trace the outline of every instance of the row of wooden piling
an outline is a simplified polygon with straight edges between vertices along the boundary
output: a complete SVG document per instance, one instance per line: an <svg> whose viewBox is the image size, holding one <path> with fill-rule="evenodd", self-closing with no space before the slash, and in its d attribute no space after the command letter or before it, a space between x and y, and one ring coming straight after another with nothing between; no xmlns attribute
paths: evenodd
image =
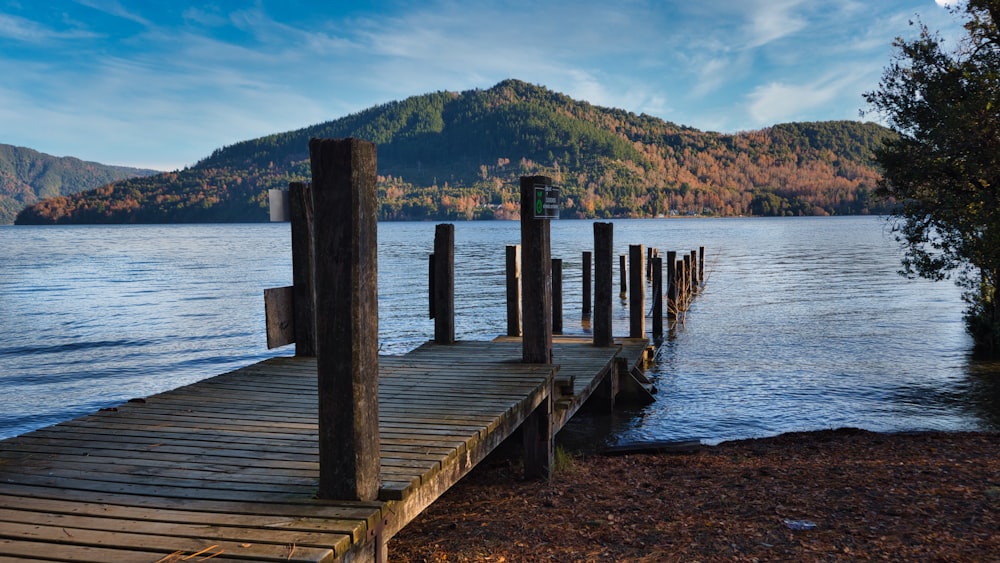
<svg viewBox="0 0 1000 563"><path fill-rule="evenodd" d="M704 246L686 253L666 252L667 273L664 280L664 259L658 249L641 245L630 245L628 254L619 255L621 298L629 303L629 338L642 338L646 337L646 287L648 282L653 297L651 313L653 337L663 336L665 319L671 323L680 321L705 281L705 250ZM582 252L582 319L592 322L595 345L610 345L612 341L611 314L613 225L609 223L595 223L595 251ZM435 342L445 344L454 343L454 225L441 224L435 230L434 254L430 255L429 282L430 317L435 320ZM506 335L522 337L522 289L524 283L521 265L522 245L507 245L505 256L506 286ZM551 321L553 334L563 334L563 259L552 257L550 274L551 284Z"/></svg>

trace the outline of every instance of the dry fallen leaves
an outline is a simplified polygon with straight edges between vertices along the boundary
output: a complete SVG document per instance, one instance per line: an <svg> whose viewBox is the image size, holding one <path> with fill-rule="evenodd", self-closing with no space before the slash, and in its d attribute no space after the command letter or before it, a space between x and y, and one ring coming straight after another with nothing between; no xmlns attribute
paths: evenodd
<svg viewBox="0 0 1000 563"><path fill-rule="evenodd" d="M787 434L773 438L727 443L689 455L663 454L581 458L550 482L524 482L511 461L487 460L389 542L393 561L428 562L455 561L596 561L782 560L936 559L979 562L1000 552L1000 435L987 433L945 433L879 434L856 430Z"/></svg>

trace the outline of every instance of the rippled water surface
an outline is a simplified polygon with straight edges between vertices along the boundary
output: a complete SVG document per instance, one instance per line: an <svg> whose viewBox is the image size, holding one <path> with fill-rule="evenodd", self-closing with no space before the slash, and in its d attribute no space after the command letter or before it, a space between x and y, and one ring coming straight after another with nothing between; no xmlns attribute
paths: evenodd
<svg viewBox="0 0 1000 563"><path fill-rule="evenodd" d="M869 217L842 218L633 220L615 221L615 253L625 253L631 243L684 252L706 246L709 281L686 317L686 323L670 333L651 372L659 390L655 405L609 417L581 419L580 427L611 429L611 441L702 438L708 442L798 430L851 426L880 430L945 429L995 429L1000 427L998 365L972 360L962 325L960 291L950 284L907 280L896 275L900 255L882 220ZM288 224L242 225L0 227L0 432L2 438L207 377L292 349L265 350L262 289L291 283ZM433 323L427 319L426 259L433 246L433 223L384 223L379 226L380 344L383 353L403 353L433 336ZM456 332L460 339L487 339L505 331L504 246L519 243L519 224L510 222L456 223ZM580 316L581 252L593 246L592 222L555 220L552 225L553 257L564 258L566 333L585 333ZM615 301L616 334L627 333L627 303Z"/></svg>

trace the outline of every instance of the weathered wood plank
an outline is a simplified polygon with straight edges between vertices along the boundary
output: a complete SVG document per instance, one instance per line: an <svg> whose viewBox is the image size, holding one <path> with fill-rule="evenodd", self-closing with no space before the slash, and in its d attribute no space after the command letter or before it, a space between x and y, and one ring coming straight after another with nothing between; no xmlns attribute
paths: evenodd
<svg viewBox="0 0 1000 563"><path fill-rule="evenodd" d="M318 476L316 358L275 358L196 383L2 442L0 461L0 529L8 522L50 528L46 541L57 542L57 529L103 531L110 537L124 528L160 538L176 551L195 544L172 544L168 539L182 533L188 540L280 545L297 532L317 544L340 536L342 543L330 547L330 558L368 540L368 530L390 517L384 537L390 537L515 430L542 401L556 372L576 390L586 392L620 353L639 358L644 348L621 341L613 348L594 348L587 339L558 337L553 340L559 367L521 363L520 338L479 343L460 341L448 346L425 345L402 357L380 357L379 414L380 500L369 502L318 501L314 498ZM76 558L142 553L163 555L148 545L109 551L96 541L66 551ZM0 546L0 557L49 556L48 545L20 537ZM201 526L216 528L206 535L195 534Z"/></svg>
<svg viewBox="0 0 1000 563"><path fill-rule="evenodd" d="M5 522L0 527L0 536L8 540L22 540L28 542L45 542L47 551L51 545L53 550L65 549L68 553L73 548L97 548L158 553L164 555L178 551L193 553L199 552L225 554L239 558L262 561L295 561L308 562L329 560L335 555L332 548L319 548L296 545L293 551L290 544L280 545L260 543L237 542L212 539L199 539L198 534L194 537L154 535L148 532L107 531ZM121 553L117 557L111 556L107 560L119 560ZM202 534L211 528L203 527Z"/></svg>

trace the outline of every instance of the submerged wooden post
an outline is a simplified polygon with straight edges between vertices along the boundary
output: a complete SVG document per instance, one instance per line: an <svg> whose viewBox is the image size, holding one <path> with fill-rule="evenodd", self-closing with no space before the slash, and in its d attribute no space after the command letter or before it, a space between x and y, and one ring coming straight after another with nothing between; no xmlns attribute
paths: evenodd
<svg viewBox="0 0 1000 563"><path fill-rule="evenodd" d="M593 342L594 346L605 347L613 345L612 324L613 266L613 223L594 223L594 309Z"/></svg>
<svg viewBox="0 0 1000 563"><path fill-rule="evenodd" d="M582 315L584 319L589 319L591 315L592 291L592 251L583 251L582 280Z"/></svg>
<svg viewBox="0 0 1000 563"><path fill-rule="evenodd" d="M686 255L683 259L677 259L678 295L678 312L683 311L687 309L689 287L687 282L688 278L687 268L688 260Z"/></svg>
<svg viewBox="0 0 1000 563"><path fill-rule="evenodd" d="M653 294L653 308L652 312L653 328L652 328L654 337L660 337L663 333L663 304L662 269L662 258L655 252L651 261L652 265L651 278L652 276L651 287Z"/></svg>
<svg viewBox="0 0 1000 563"><path fill-rule="evenodd" d="M700 281L703 285L705 281L705 247L700 245L699 250L699 262L698 260L699 268L699 272L698 276Z"/></svg>
<svg viewBox="0 0 1000 563"><path fill-rule="evenodd" d="M629 245L630 281L631 287L629 300L630 320L630 338L645 338L645 296L644 269L644 245Z"/></svg>
<svg viewBox="0 0 1000 563"><path fill-rule="evenodd" d="M535 218L535 185L551 185L551 179L544 176L522 176L520 180L521 194L522 296L522 358L525 363L552 364L552 297L550 220Z"/></svg>
<svg viewBox="0 0 1000 563"><path fill-rule="evenodd" d="M678 308L678 293L677 274L676 251L667 251L667 265L668 269L667 278L667 310L668 318L675 318Z"/></svg>
<svg viewBox="0 0 1000 563"><path fill-rule="evenodd" d="M693 288L692 263L690 254L683 255L684 269L684 275L683 282L685 306L689 302L689 298L693 292Z"/></svg>
<svg viewBox="0 0 1000 563"><path fill-rule="evenodd" d="M691 270L692 292L696 292L700 283L699 273L698 258L697 251L693 250L690 253Z"/></svg>
<svg viewBox="0 0 1000 563"><path fill-rule="evenodd" d="M300 356L316 356L315 332L314 287L315 250L313 229L314 221L312 188L308 183L292 182L289 186L293 283L293 295L295 343L295 355Z"/></svg>
<svg viewBox="0 0 1000 563"><path fill-rule="evenodd" d="M520 245L507 245L506 250L506 284L507 336L521 336L521 291L520 286L521 282L520 265Z"/></svg>
<svg viewBox="0 0 1000 563"><path fill-rule="evenodd" d="M562 334L563 330L563 306L562 291L563 287L562 282L562 259L557 259L553 258L551 262L552 280L552 328L553 334Z"/></svg>
<svg viewBox="0 0 1000 563"><path fill-rule="evenodd" d="M356 139L312 139L309 144L313 183L315 230L316 342L318 382L319 499L377 500L380 482L378 395L378 335L376 146L372 143Z"/></svg>
<svg viewBox="0 0 1000 563"><path fill-rule="evenodd" d="M628 295L628 280L627 282L628 273L626 259L626 255L623 254L619 256L620 284L620 299L626 299Z"/></svg>
<svg viewBox="0 0 1000 563"><path fill-rule="evenodd" d="M455 340L454 309L454 224L438 224L435 229L434 252L434 285L432 289L433 294L435 329L434 342L440 344L454 344Z"/></svg>

